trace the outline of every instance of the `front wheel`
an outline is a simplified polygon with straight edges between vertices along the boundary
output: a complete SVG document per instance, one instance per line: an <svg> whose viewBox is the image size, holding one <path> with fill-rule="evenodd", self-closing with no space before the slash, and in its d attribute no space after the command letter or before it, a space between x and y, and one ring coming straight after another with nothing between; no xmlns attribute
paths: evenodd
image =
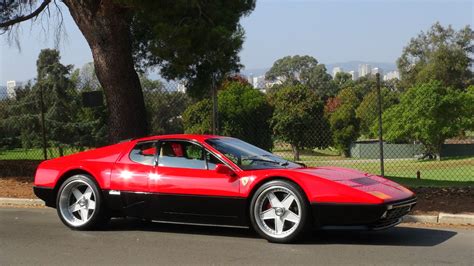
<svg viewBox="0 0 474 266"><path fill-rule="evenodd" d="M103 224L106 220L105 211L102 206L102 196L98 189L98 187L89 175L76 175L67 179L60 187L57 196L57 211L60 218L63 223L72 229L83 230L91 229Z"/></svg>
<svg viewBox="0 0 474 266"><path fill-rule="evenodd" d="M250 207L250 216L253 227L259 234L270 242L283 243L293 242L302 236L309 225L309 208L304 194L298 186L290 182L282 180L276 180L264 184L256 191L252 199Z"/></svg>

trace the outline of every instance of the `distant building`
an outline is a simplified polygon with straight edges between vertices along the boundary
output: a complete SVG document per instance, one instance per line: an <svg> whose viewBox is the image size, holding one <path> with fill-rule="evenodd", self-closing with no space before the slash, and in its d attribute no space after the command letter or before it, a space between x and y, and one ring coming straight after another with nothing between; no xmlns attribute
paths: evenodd
<svg viewBox="0 0 474 266"><path fill-rule="evenodd" d="M358 71L359 77L364 77L370 74L371 74L371 65L367 64L360 64L358 68L359 68Z"/></svg>
<svg viewBox="0 0 474 266"><path fill-rule="evenodd" d="M383 80L384 75L383 73L383 69L379 68L380 67L376 67L371 70L371 74L375 76L378 72L380 76Z"/></svg>
<svg viewBox="0 0 474 266"><path fill-rule="evenodd" d="M356 71L350 71L349 74L351 75L352 79L353 80L357 80L359 76L357 75L360 74Z"/></svg>
<svg viewBox="0 0 474 266"><path fill-rule="evenodd" d="M186 93L187 87L186 89L186 85L182 82L178 82L176 89L177 91L182 93Z"/></svg>
<svg viewBox="0 0 474 266"><path fill-rule="evenodd" d="M335 77L337 73L343 72L343 69L340 67L334 67L332 71L332 76Z"/></svg>
<svg viewBox="0 0 474 266"><path fill-rule="evenodd" d="M252 84L253 86L253 75L251 72L247 77L247 81L250 83L248 84Z"/></svg>
<svg viewBox="0 0 474 266"><path fill-rule="evenodd" d="M252 83L251 83L254 88L259 89L265 89L266 82L265 79L265 75L260 75L262 76L257 76L252 78Z"/></svg>
<svg viewBox="0 0 474 266"><path fill-rule="evenodd" d="M7 87L5 86L0 86L0 100L7 98Z"/></svg>
<svg viewBox="0 0 474 266"><path fill-rule="evenodd" d="M383 76L383 80L400 79L400 75L398 71L394 70L396 71L391 71L386 74Z"/></svg>
<svg viewBox="0 0 474 266"><path fill-rule="evenodd" d="M22 86L22 83L14 80L10 81L7 81L7 87L6 89L7 97L11 99L16 97L16 92L15 90L21 86Z"/></svg>

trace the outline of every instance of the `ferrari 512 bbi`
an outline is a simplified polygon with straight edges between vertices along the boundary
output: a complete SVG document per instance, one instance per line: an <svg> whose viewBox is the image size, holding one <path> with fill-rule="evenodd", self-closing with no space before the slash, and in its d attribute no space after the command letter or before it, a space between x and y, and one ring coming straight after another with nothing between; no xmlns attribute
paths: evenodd
<svg viewBox="0 0 474 266"><path fill-rule="evenodd" d="M111 217L137 217L143 219L163 222L243 227L252 227L263 237L272 242L286 243L296 240L312 228L339 227L377 229L395 227L417 202L414 193L400 185L384 178L355 170L335 167L308 167L287 160L235 138L204 135L166 135L136 139L105 147L79 153L42 162L36 171L34 193L49 206L56 208L61 221L71 229L86 230L105 224Z"/></svg>

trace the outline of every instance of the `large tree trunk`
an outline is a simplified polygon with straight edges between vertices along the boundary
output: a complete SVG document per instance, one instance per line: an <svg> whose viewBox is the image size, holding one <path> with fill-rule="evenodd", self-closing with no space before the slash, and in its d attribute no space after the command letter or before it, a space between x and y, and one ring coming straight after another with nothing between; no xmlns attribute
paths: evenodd
<svg viewBox="0 0 474 266"><path fill-rule="evenodd" d="M73 18L86 39L92 51L96 73L105 94L108 108L108 118L109 140L114 143L124 139L146 135L147 131L146 113L143 95L138 75L135 70L132 55L130 25L130 19L128 11L111 0L64 0Z"/></svg>
<svg viewBox="0 0 474 266"><path fill-rule="evenodd" d="M299 161L300 159L300 151L299 147L296 147L298 146L292 144L291 146L294 158L293 157L294 161Z"/></svg>

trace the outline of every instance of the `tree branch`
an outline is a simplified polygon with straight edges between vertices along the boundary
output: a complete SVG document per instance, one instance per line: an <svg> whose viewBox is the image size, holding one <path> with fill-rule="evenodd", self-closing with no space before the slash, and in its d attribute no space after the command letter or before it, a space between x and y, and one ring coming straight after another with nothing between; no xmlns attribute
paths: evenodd
<svg viewBox="0 0 474 266"><path fill-rule="evenodd" d="M25 21L37 16L38 15L48 6L51 1L52 0L44 0L40 6L33 12L25 16L20 16L8 21L0 23L0 28L7 28L18 23Z"/></svg>

